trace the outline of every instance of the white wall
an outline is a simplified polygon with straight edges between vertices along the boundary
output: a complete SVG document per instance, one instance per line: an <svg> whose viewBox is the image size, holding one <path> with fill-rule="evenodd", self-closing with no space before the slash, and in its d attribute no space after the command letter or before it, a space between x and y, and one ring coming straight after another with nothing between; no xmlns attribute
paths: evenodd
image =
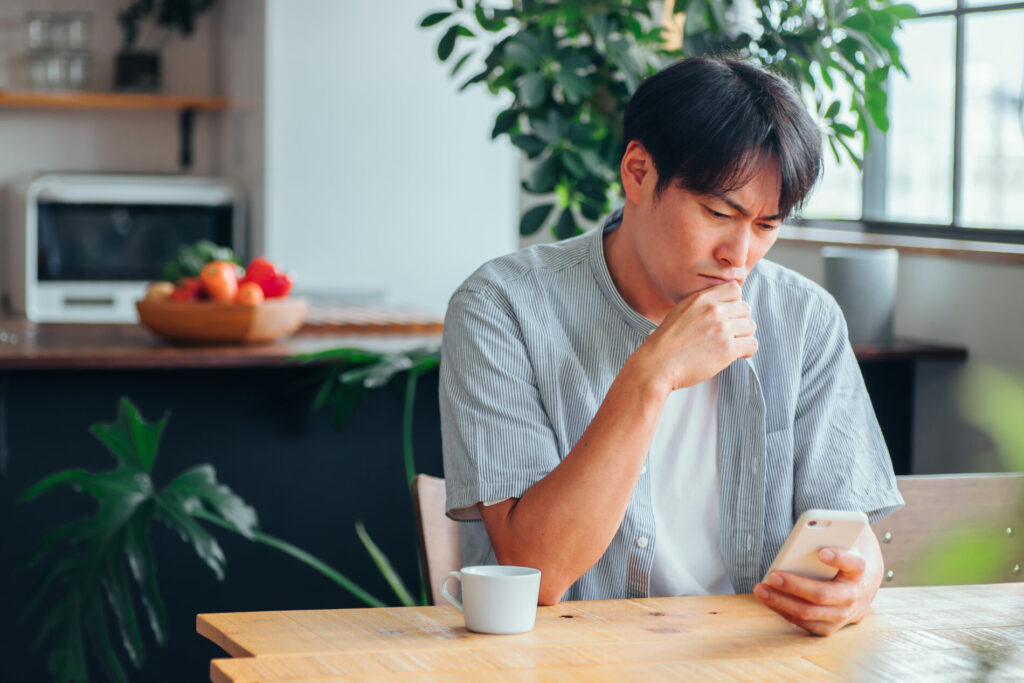
<svg viewBox="0 0 1024 683"><path fill-rule="evenodd" d="M23 174L48 171L116 172L178 172L179 151L177 113L168 111L93 111L81 110L1 109L0 114L0 187ZM23 15L29 10L72 10L93 13L92 77L89 90L111 90L113 81L113 59L123 40L115 15L126 3L122 0L5 0L0 5L0 50L9 69L9 89L26 89L24 32L22 26ZM220 90L219 61L216 50L220 11L216 7L199 19L196 32L189 40L176 35L163 50L164 91L169 93L212 94ZM217 174L219 124L216 115L196 116L193 174Z"/></svg>
<svg viewBox="0 0 1024 683"><path fill-rule="evenodd" d="M318 289L382 290L390 303L410 304L441 312L455 286L486 259L516 249L516 157L509 144L490 141L491 121L502 105L486 91L472 89L460 95L434 51L439 32L418 29L418 21L439 4L434 0L398 0L384 3L371 0L266 0L266 252L296 274L303 286Z"/></svg>
<svg viewBox="0 0 1024 683"><path fill-rule="evenodd" d="M265 109L264 102L265 80L265 0L222 0L221 32L218 55L223 75L223 93L228 100L228 109L220 115L222 135L220 141L220 168L223 175L246 189L253 242L251 246L254 255L265 250L264 214L265 180Z"/></svg>
<svg viewBox="0 0 1024 683"><path fill-rule="evenodd" d="M1024 266L951 258L900 254L895 333L900 338L967 347L969 356L968 365L980 363L991 364L1024 379ZM950 362L924 362L918 364L915 407L913 470L918 473L994 471L1000 463L991 456L989 443L959 417L957 405L957 378L964 365ZM819 248L784 242L773 247L769 258L804 274L819 283L823 283L823 263Z"/></svg>

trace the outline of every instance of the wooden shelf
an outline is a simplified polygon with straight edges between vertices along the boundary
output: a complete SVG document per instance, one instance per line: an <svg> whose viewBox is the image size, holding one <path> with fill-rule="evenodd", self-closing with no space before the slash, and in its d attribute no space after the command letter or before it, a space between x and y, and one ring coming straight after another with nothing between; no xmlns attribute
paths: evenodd
<svg viewBox="0 0 1024 683"><path fill-rule="evenodd" d="M0 108L94 109L109 110L224 111L227 107L227 99L220 96L200 96L147 93L87 92L4 91L0 90Z"/></svg>

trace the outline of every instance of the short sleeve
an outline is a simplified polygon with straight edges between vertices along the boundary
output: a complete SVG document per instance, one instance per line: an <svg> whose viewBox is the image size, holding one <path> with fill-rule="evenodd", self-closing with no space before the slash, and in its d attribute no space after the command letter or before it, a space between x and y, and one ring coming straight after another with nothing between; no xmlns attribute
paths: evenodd
<svg viewBox="0 0 1024 683"><path fill-rule="evenodd" d="M534 370L517 317L500 295L488 291L462 288L452 297L446 314L443 334L439 394L448 515L457 520L478 519L477 502L520 497L560 463L558 445L538 389Z"/></svg>
<svg viewBox="0 0 1024 683"><path fill-rule="evenodd" d="M794 519L805 510L814 508L864 511L873 522L902 507L903 501L897 488L890 458L857 362L849 342L846 324L839 307L831 297L823 296L814 310L809 327L794 425Z"/></svg>

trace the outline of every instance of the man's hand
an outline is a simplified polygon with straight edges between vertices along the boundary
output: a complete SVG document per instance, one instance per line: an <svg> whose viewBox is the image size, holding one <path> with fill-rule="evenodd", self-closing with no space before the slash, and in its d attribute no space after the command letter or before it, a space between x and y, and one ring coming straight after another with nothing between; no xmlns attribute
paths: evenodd
<svg viewBox="0 0 1024 683"><path fill-rule="evenodd" d="M767 606L792 623L816 635L830 635L847 625L859 623L869 612L871 603L881 583L882 563L880 551L873 533L868 529L861 536L855 549L823 548L818 554L822 562L839 570L838 575L829 582L805 578L786 572L774 571L766 578L766 582L757 584L753 593Z"/></svg>
<svg viewBox="0 0 1024 683"><path fill-rule="evenodd" d="M697 384L711 378L737 359L753 356L757 349L754 323L751 318L751 307L741 299L741 287L735 282L726 282L695 293L681 300L668 314L663 322L634 355L636 361L649 370L651 376L668 383L667 392Z"/></svg>

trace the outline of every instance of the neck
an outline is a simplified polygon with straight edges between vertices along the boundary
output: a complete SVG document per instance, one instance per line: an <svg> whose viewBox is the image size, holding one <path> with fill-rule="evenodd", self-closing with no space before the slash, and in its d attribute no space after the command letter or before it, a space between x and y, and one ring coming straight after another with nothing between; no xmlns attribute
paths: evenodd
<svg viewBox="0 0 1024 683"><path fill-rule="evenodd" d="M614 285L627 304L635 311L655 324L660 324L674 305L674 301L652 280L644 267L637 251L634 236L638 225L634 207L627 202L620 227L603 236L605 260Z"/></svg>

